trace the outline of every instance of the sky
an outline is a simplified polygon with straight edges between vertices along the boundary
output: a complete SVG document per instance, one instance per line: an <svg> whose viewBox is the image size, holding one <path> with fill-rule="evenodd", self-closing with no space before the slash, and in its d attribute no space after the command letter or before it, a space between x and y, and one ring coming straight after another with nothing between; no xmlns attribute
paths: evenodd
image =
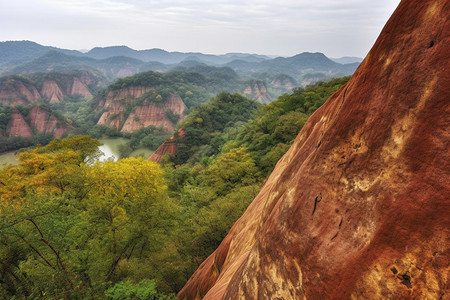
<svg viewBox="0 0 450 300"><path fill-rule="evenodd" d="M363 57L368 53L386 22L401 0L208 0L14 0L0 0L0 41L21 40L30 40L43 45L76 50L122 45L138 50L157 48L169 51L192 52L200 52L210 54L222 54L236 52L280 56L291 56L304 52L321 52L330 57L356 56Z"/></svg>

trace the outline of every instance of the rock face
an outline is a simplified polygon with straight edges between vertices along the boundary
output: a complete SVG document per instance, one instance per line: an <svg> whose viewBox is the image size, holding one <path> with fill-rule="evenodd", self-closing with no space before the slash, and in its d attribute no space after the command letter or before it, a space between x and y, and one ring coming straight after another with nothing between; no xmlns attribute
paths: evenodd
<svg viewBox="0 0 450 300"><path fill-rule="evenodd" d="M16 76L12 76L0 78L0 103L8 104L12 106L21 105L26 105L42 98L47 98L52 103L62 102L65 96L74 95L80 95L86 98L92 97L92 94L88 87L89 84L98 86L101 82L95 75L88 72L79 73L79 77L69 74L58 74L53 76L58 76L60 80L65 82L65 87L64 88L54 80L49 78L43 80L42 86L39 91L35 83L31 80ZM46 76L45 74L43 75L35 75L35 77Z"/></svg>
<svg viewBox="0 0 450 300"><path fill-rule="evenodd" d="M167 131L172 131L176 128L174 122L167 117L167 112L171 110L173 114L180 116L177 122L181 122L183 118L183 113L186 107L180 97L174 95L170 95L167 100L160 104L156 104L145 102L143 106L138 106L128 117L121 130L123 132L132 132L141 128L152 125L156 127L163 127Z"/></svg>
<svg viewBox="0 0 450 300"><path fill-rule="evenodd" d="M168 155L172 157L176 155L177 151L176 141L174 136L173 136L169 138L162 144L162 145L158 147L154 153L148 158L148 160L153 161L159 163L164 155L168 154ZM185 135L185 131L184 128L180 128L177 132L177 135L179 139L184 139Z"/></svg>
<svg viewBox="0 0 450 300"><path fill-rule="evenodd" d="M80 95L85 98L89 98L93 96L87 87L79 78L75 77L70 91L68 91L68 94L71 95Z"/></svg>
<svg viewBox="0 0 450 300"><path fill-rule="evenodd" d="M36 100L41 98L41 97L35 86L33 84L17 79L13 77L4 79L4 83L0 85L0 103L7 104L12 106L21 105L25 105Z"/></svg>
<svg viewBox="0 0 450 300"><path fill-rule="evenodd" d="M20 112L16 111L10 115L10 120L7 126L6 135L9 136L13 136L30 137L32 136L32 132L30 126L29 126Z"/></svg>
<svg viewBox="0 0 450 300"><path fill-rule="evenodd" d="M53 134L57 138L62 137L64 133L74 130L73 126L62 120L60 120L47 111L36 105L31 108L26 116L22 115L17 108L10 116L10 119L6 131L6 136L12 136L31 137L35 133L42 133Z"/></svg>
<svg viewBox="0 0 450 300"><path fill-rule="evenodd" d="M132 132L141 128L149 126L162 127L168 132L174 131L176 123L182 122L184 110L187 108L181 98L172 94L159 103L153 102L148 99L140 99L143 103L139 105L135 104L138 99L144 97L146 92L153 90L153 87L131 87L117 91L110 91L105 100L99 100L98 109L105 109L97 124L111 126L116 128L122 132ZM169 119L169 114L180 116L176 122ZM134 107L126 117L127 107Z"/></svg>
<svg viewBox="0 0 450 300"><path fill-rule="evenodd" d="M34 106L29 113L31 121L31 127L36 131L40 133L49 133L53 134L57 138L61 138L63 134L72 129L72 127L67 124L63 122L58 121L58 120L55 116L50 114L38 106Z"/></svg>
<svg viewBox="0 0 450 300"><path fill-rule="evenodd" d="M258 195L243 215L234 225L217 250L201 265L177 296L181 299L361 299L447 299L449 295L450 163L450 107L449 103L450 91L450 2L439 0L403 0L388 22L368 55L348 83L337 92L309 119L289 150L281 159Z"/></svg>
<svg viewBox="0 0 450 300"><path fill-rule="evenodd" d="M61 102L64 96L63 92L61 90L56 82L52 80L45 80L41 91L41 95L49 99L50 103L57 103Z"/></svg>
<svg viewBox="0 0 450 300"><path fill-rule="evenodd" d="M256 100L262 103L268 103L272 101L273 100L271 96L269 94L265 85L262 81L255 81L251 83L244 89L243 94L246 96Z"/></svg>

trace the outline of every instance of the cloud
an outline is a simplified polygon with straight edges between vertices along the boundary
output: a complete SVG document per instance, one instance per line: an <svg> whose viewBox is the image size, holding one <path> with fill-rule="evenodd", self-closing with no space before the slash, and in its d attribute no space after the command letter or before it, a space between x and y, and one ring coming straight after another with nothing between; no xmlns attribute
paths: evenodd
<svg viewBox="0 0 450 300"><path fill-rule="evenodd" d="M118 0L1 0L0 26L7 29L0 32L0 40L27 38L38 41L47 41L53 45L64 47L90 48L96 46L124 44L140 49L156 47L182 51L198 51L216 53L242 51L269 54L291 55L304 51L318 51L344 55L364 55L400 0L349 0L345 1L329 0L239 0L132 0L128 1ZM345 45L351 45L346 52Z"/></svg>

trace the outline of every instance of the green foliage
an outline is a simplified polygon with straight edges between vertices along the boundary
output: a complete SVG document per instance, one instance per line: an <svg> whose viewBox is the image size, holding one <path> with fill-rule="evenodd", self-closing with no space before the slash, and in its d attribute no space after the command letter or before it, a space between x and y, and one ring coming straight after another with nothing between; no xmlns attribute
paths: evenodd
<svg viewBox="0 0 450 300"><path fill-rule="evenodd" d="M176 114L171 110L166 110L165 113L166 117L175 125L177 124L180 118L180 116Z"/></svg>
<svg viewBox="0 0 450 300"><path fill-rule="evenodd" d="M271 172L275 164L287 150L294 139L310 115L319 107L324 103L326 99L348 81L349 77L343 77L327 82L321 82L305 88L296 88L291 95L285 94L281 96L276 100L266 105L259 110L258 117L248 122L235 137L234 140L228 140L227 143L232 143L236 146L241 147L247 147L255 162L261 172L266 175Z"/></svg>
<svg viewBox="0 0 450 300"><path fill-rule="evenodd" d="M98 142L85 136L53 141L47 146L23 152L19 156L20 164L0 169L0 274L0 294L6 298L71 298L146 299L173 299L173 295L161 294L177 292L203 260L215 250L234 223L242 214L257 194L264 180L277 161L287 150L310 114L325 101L328 96L346 82L347 77L294 91L263 107L237 94L222 93L190 113L182 124L186 131L185 138L176 137L178 155L171 161L166 159L162 167L151 162L136 158L122 159L117 162L91 163L97 155ZM165 137L159 128L147 127L126 136L131 139L127 147L132 148L144 145L156 147ZM106 129L96 127L100 134Z"/></svg>
<svg viewBox="0 0 450 300"><path fill-rule="evenodd" d="M210 142L228 128L234 127L241 122L244 122L253 117L259 105L257 102L248 99L238 94L232 94L224 92L220 93L208 103L202 105L198 108L193 110L184 120L180 126L185 129L185 138L177 140L177 155L174 160L178 164L186 163L187 159L197 160L201 157L194 155L196 152L201 155L198 151L203 146L205 154L216 154L219 147L220 140L215 140L216 144L212 147L209 146Z"/></svg>
<svg viewBox="0 0 450 300"><path fill-rule="evenodd" d="M175 296L171 296L157 293L155 281L146 279L136 284L131 283L130 281L120 282L116 284L112 287L105 291L105 296L109 299L113 300L132 299L153 300L172 299L176 299Z"/></svg>
<svg viewBox="0 0 450 300"><path fill-rule="evenodd" d="M112 162L89 164L81 163L96 154L92 148L99 143L85 137L76 137L54 141L45 147L20 153L20 165L0 168L0 254L2 260L1 269L0 294L5 297L30 298L68 298L103 298L105 290L122 281L141 282L136 285L128 286L138 298L152 294L155 286L151 281L145 281L151 273L155 283L165 291L176 291L182 283L169 281L179 275L164 270L170 256L172 263L181 264L167 234L173 232L176 206L167 196L162 171L158 165L142 159L133 158ZM158 293L156 299L164 298Z"/></svg>
<svg viewBox="0 0 450 300"><path fill-rule="evenodd" d="M126 133L121 135L131 140L124 145L119 146L119 153L121 158L129 157L132 152L137 149L141 147L147 148L151 150L156 150L164 141L170 135L162 129L164 128L159 128L151 126L140 128L140 129L131 133Z"/></svg>
<svg viewBox="0 0 450 300"><path fill-rule="evenodd" d="M0 129L2 130L6 130L8 123L10 119L10 116L13 110L14 109L10 106L0 103Z"/></svg>
<svg viewBox="0 0 450 300"><path fill-rule="evenodd" d="M81 164L82 162L90 164L95 163L101 155L101 151L97 148L102 144L97 140L93 139L86 135L81 136L75 136L70 138L60 139L55 139L51 141L48 145L40 149L40 153L52 153L60 151L69 149L74 151L78 154L80 159L78 163Z"/></svg>

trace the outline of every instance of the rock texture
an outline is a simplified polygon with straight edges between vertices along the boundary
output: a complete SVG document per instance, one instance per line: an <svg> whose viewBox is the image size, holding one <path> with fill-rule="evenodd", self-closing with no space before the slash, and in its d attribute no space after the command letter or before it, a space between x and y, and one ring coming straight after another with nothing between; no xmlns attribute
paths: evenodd
<svg viewBox="0 0 450 300"><path fill-rule="evenodd" d="M166 131L170 132L174 130L175 126L174 122L167 117L167 112L171 110L173 114L180 116L177 123L183 121L183 114L186 107L184 103L179 96L171 95L163 103L159 104L144 102L144 106L139 106L129 115L120 132L132 132L141 128L146 127L151 125L157 127L163 127Z"/></svg>
<svg viewBox="0 0 450 300"><path fill-rule="evenodd" d="M169 156L174 157L177 152L176 139L173 135L172 137L168 138L162 145L158 147L154 153L148 158L148 160L153 161L159 163L164 155L168 154ZM177 137L180 139L184 139L185 135L185 131L184 128L180 128L177 132Z"/></svg>
<svg viewBox="0 0 450 300"><path fill-rule="evenodd" d="M256 100L262 103L268 103L272 101L273 100L269 93L268 92L264 82L260 81L255 81L251 83L244 89L243 94L248 97L252 99Z"/></svg>
<svg viewBox="0 0 450 300"><path fill-rule="evenodd" d="M260 192L243 215L234 225L217 250L201 265L177 296L182 299L449 299L450 157L450 104L450 2L439 0L403 0L388 22L368 55L348 83L337 92L309 119L289 150L281 159Z"/></svg>
<svg viewBox="0 0 450 300"><path fill-rule="evenodd" d="M105 100L100 100L97 108L105 110L97 124L111 126L116 128L122 132L132 132L141 128L149 126L162 127L168 132L173 131L176 124L167 116L169 111L179 116L178 123L183 120L183 114L186 107L180 96L171 95L159 103L153 102L147 99L143 99L142 104L137 106L135 103L140 98L145 97L145 93L153 89L152 87L128 87L128 88L116 91L110 91ZM133 107L127 116L126 114L128 107Z"/></svg>
<svg viewBox="0 0 450 300"><path fill-rule="evenodd" d="M16 111L11 114L9 123L8 123L6 131L6 135L8 136L12 136L31 137L32 135L32 131L30 127L27 123L22 115L19 111Z"/></svg>
<svg viewBox="0 0 450 300"><path fill-rule="evenodd" d="M49 99L50 103L57 103L61 102L64 96L64 95L60 88L56 82L52 80L45 80L41 91L41 95Z"/></svg>
<svg viewBox="0 0 450 300"><path fill-rule="evenodd" d="M36 100L41 98L41 97L35 86L32 84L12 77L4 79L4 83L0 85L0 103L7 104L12 106L21 105L25 105Z"/></svg>
<svg viewBox="0 0 450 300"><path fill-rule="evenodd" d="M47 98L52 103L62 102L65 96L78 95L87 98L92 97L92 94L87 85L92 85L97 87L102 84L99 78L94 74L87 72L82 72L77 76L70 74L56 73L58 74L50 74L49 77L43 80L42 87L37 87L34 81L24 78L16 76L11 76L0 78L0 103L8 104L12 106L29 104L43 98ZM66 88L60 85L56 80L50 79L53 76L57 76ZM32 78L37 78L48 75L39 73L31 75Z"/></svg>
<svg viewBox="0 0 450 300"><path fill-rule="evenodd" d="M6 132L6 136L12 136L31 137L35 133L42 133L53 134L55 138L60 138L67 132L73 131L74 127L65 121L59 119L44 109L37 105L34 105L29 111L27 115L23 115L17 108L10 116L10 119L7 126Z"/></svg>
<svg viewBox="0 0 450 300"><path fill-rule="evenodd" d="M90 92L88 88L79 78L75 77L73 80L73 83L70 91L68 91L68 94L71 95L80 95L85 98L89 98L92 97L92 93Z"/></svg>
<svg viewBox="0 0 450 300"><path fill-rule="evenodd" d="M49 133L53 134L57 138L62 138L63 134L69 131L74 129L73 127L66 123L58 120L55 116L50 114L45 110L38 106L34 106L31 110L29 114L31 120L30 124L33 129L37 132L42 133Z"/></svg>

